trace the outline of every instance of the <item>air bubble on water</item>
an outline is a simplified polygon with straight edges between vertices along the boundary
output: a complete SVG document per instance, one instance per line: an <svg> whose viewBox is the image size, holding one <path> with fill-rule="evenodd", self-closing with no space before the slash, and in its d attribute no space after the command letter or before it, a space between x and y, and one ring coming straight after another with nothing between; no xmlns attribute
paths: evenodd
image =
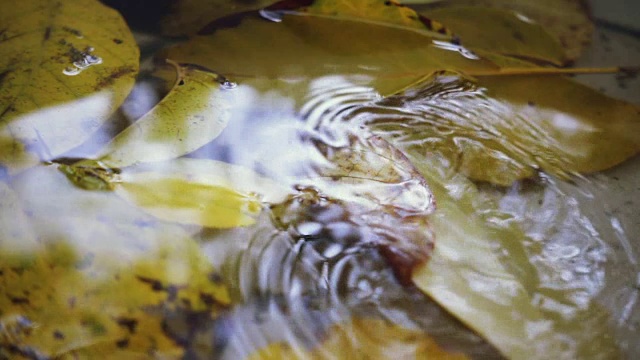
<svg viewBox="0 0 640 360"><path fill-rule="evenodd" d="M86 69L92 66L102 64L103 61L101 57L91 54L95 49L92 47L87 47L84 51L74 56L73 66L68 66L63 70L63 74L70 76L74 76L79 74Z"/></svg>
<svg viewBox="0 0 640 360"><path fill-rule="evenodd" d="M267 20L278 23L283 21L282 20L282 13L263 9L259 11L260 16Z"/></svg>
<svg viewBox="0 0 640 360"><path fill-rule="evenodd" d="M237 87L237 83L224 79L224 80L220 82L221 87L226 90L232 89L236 87Z"/></svg>

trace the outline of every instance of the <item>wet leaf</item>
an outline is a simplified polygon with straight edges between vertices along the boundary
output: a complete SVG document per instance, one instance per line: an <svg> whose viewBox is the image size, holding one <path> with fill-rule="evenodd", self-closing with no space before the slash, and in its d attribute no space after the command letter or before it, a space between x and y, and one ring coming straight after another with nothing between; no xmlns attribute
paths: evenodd
<svg viewBox="0 0 640 360"><path fill-rule="evenodd" d="M618 349L607 325L608 315L594 303L594 299L587 300L570 315L562 317L553 306L549 307L547 302L536 300L546 291L540 288L535 276L528 257L524 253L524 234L517 228L498 228L490 225L489 212L482 210L488 205L479 205L480 194L472 184L438 164L435 157L426 158L418 151L409 150L408 155L429 182L438 201L438 208L430 220L438 241L432 259L412 274L415 285L468 326L473 329L498 348L503 355L516 359L572 358L599 357L606 358L619 356ZM554 292L545 300L556 304L572 303L573 290L567 289ZM499 254L497 249L509 252L506 256ZM589 323L589 332L584 332L584 325Z"/></svg>
<svg viewBox="0 0 640 360"><path fill-rule="evenodd" d="M543 26L546 30L557 38L565 49L566 59L571 62L575 61L591 42L594 27L591 20L589 11L584 1L577 0L460 0L437 1L431 6L440 7L478 6L514 11L531 19ZM417 3L422 1L416 0L411 0L411 3ZM402 3L409 3L407 0Z"/></svg>
<svg viewBox="0 0 640 360"><path fill-rule="evenodd" d="M229 119L229 104L233 96L232 84L219 74L194 66L177 66L178 75L175 85L168 95L155 107L119 134L101 151L98 160L106 166L115 168L128 166L143 162L163 161L182 156L199 148L217 137L226 126Z"/></svg>
<svg viewBox="0 0 640 360"><path fill-rule="evenodd" d="M605 170L637 154L640 149L640 109L636 106L611 98L565 78L546 76L481 77L476 83L454 75L435 77L403 95L393 96L380 101L371 109L374 113L397 112L397 116L377 115L364 120L379 131L396 132L398 139L394 144L410 144L426 153L434 151L444 155L457 170L473 179L509 186L515 180L530 177L540 170L562 177Z"/></svg>
<svg viewBox="0 0 640 360"><path fill-rule="evenodd" d="M247 358L252 360L267 359L382 359L386 358L463 360L469 358L463 354L446 350L442 348L428 335L421 331L408 329L376 319L355 318L349 322L337 324L328 329L325 340L313 349L293 348L285 343L276 343L262 349Z"/></svg>
<svg viewBox="0 0 640 360"><path fill-rule="evenodd" d="M271 16L280 17L279 12L283 11L289 14L300 14L306 16L317 16L352 21L372 23L384 26L400 27L428 33L428 35L449 40L453 39L453 34L440 23L424 17L413 10L395 1L373 0L355 0L347 2L338 0L284 0L267 7L265 11L274 12Z"/></svg>
<svg viewBox="0 0 640 360"><path fill-rule="evenodd" d="M123 357L144 358L149 356L174 358L182 355L182 345L168 329L173 322L185 321L196 316L205 321L212 321L231 304L225 285L220 283L213 268L189 233L178 226L161 222L141 212L111 192L84 191L75 187L54 166L34 168L21 174L10 184L34 235L38 240L34 246L24 249L18 255L14 250L15 242L5 242L17 226L3 227L0 231L0 293L0 326L18 318L33 324L33 331L0 340L0 353L13 357L23 354L39 354L43 357L79 357L104 358Z"/></svg>
<svg viewBox="0 0 640 360"><path fill-rule="evenodd" d="M184 158L167 163L158 163L145 167L127 169L119 176L115 190L119 195L135 204L156 217L168 221L218 228L225 228L250 225L254 223L256 218L267 203L276 203L284 200L289 192L287 188L246 168L218 161L202 159L188 159Z"/></svg>
<svg viewBox="0 0 640 360"><path fill-rule="evenodd" d="M497 68L493 63L479 59L466 50L444 41L438 42L423 33L404 28L356 21L342 21L324 17L284 15L281 23L270 22L263 19L248 15L235 27L210 29L210 34L195 37L187 42L175 46L160 55L178 62L194 63L211 68L236 80L241 84L269 78L272 88L276 79L284 82L300 84L312 79L332 75L349 76L359 85L369 85L382 94L390 94L437 70L445 69L472 70Z"/></svg>
<svg viewBox="0 0 640 360"><path fill-rule="evenodd" d="M556 38L548 33L543 27L529 19L512 11L492 8L478 7L455 7L451 6L422 12L425 16L443 23L454 33L459 36L462 44L471 49L481 49L492 52L512 56L542 61L557 65L563 65L567 61L564 49Z"/></svg>
<svg viewBox="0 0 640 360"><path fill-rule="evenodd" d="M131 88L138 70L138 48L127 26L118 13L93 0L52 1L44 0L30 0L17 3L3 2L0 8L0 163L12 172L34 165L42 159L49 160L84 142L124 100Z"/></svg>
<svg viewBox="0 0 640 360"><path fill-rule="evenodd" d="M171 36L184 35L194 35L206 25L226 16L247 11L257 10L276 2L278 0L250 0L244 1L222 0L209 1L205 0L177 0L173 2L173 7L171 13L164 18L161 25L164 33Z"/></svg>

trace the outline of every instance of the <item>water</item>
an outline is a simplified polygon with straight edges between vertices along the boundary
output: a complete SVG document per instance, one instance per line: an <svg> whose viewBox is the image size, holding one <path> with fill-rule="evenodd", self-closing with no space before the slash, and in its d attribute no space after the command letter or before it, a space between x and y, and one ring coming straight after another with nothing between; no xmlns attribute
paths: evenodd
<svg viewBox="0 0 640 360"><path fill-rule="evenodd" d="M497 350L411 284L410 270L429 260L440 236L431 227L431 218L438 210L437 190L462 203L471 193L470 207L489 231L498 234L520 227L524 235L513 248L497 241L490 244L509 269L527 282L533 305L558 321L560 330L598 302L609 316L587 318L580 330L569 326L559 335L570 358L590 339L598 321L611 325L622 349L633 354L640 270L633 243L637 238L613 212L608 195L610 175L582 176L561 170L567 159L528 152L528 143L546 136L533 122L524 127L497 123L509 109L488 97L482 89L449 74L428 84L417 86L398 96L383 98L358 74L297 79L275 90L266 90L246 79L221 80L221 86L239 99L232 109L233 119L216 140L188 156L194 159L213 159L244 166L283 185L288 191L284 201L266 204L252 225L221 229L171 223L157 218L108 191L85 191L73 186L54 164L1 182L4 202L2 224L10 238L1 244L13 263L0 269L20 273L22 257L41 252L83 273L95 287L83 295L87 298L131 271L164 279L156 284L145 311L164 318L163 329L195 358L240 359L276 342L287 342L291 348L311 349L324 342L332 328L357 317L379 319L428 334L446 349L461 350L473 358L503 358ZM488 144L500 147L498 158L526 164L524 172L533 176L513 182L505 171L494 178L501 186L467 181L459 172L472 176L477 169L463 156L452 156L439 145L449 141L456 152L488 153ZM0 312L0 344L26 345L32 339L25 329L40 331L59 330L47 320ZM198 277L206 272L211 283L224 283L229 296L183 296L174 302L169 298L192 284L210 284ZM154 87L145 82L134 91L141 109L129 102L125 112L139 115L159 98ZM84 306L82 297L72 297L74 278L65 278L51 294L62 303ZM470 273L466 284L475 291L492 294L483 273ZM89 50L65 75L74 75L101 61ZM63 165L59 168L78 185L91 182L96 176ZM417 345L417 339L401 341L390 336L376 345L404 349ZM437 45L472 59L476 56L461 47L441 43ZM502 130L513 126L523 137L514 143ZM432 157L418 165L415 158L426 148ZM355 347L367 341L354 336L347 341ZM3 288L18 300L23 299L13 288ZM86 156L80 150L67 154L69 158ZM547 331L543 325L530 328L531 333ZM108 172L108 178L119 178L120 171ZM275 23L283 19L261 12ZM158 292L168 292L168 300L160 299ZM498 304L506 300L495 296L491 300ZM115 301L104 308L123 306ZM38 346L23 348L26 355ZM612 354L595 352L604 359ZM132 317L145 318L134 310Z"/></svg>

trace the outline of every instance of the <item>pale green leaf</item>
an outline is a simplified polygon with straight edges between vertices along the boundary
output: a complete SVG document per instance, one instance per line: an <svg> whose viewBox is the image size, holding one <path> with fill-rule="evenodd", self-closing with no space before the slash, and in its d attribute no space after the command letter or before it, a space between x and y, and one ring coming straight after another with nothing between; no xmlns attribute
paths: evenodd
<svg viewBox="0 0 640 360"><path fill-rule="evenodd" d="M230 116L229 105L233 98L233 84L218 74L198 67L186 65L177 67L178 75L175 85L168 95L151 110L115 137L101 152L97 160L107 167L124 167L143 162L161 161L179 157L198 149L218 136L226 126Z"/></svg>

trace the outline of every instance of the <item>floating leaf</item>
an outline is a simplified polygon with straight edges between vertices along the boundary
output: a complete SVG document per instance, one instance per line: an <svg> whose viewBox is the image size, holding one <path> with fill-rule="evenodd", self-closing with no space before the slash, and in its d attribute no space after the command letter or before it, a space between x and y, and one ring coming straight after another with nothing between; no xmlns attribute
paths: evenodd
<svg viewBox="0 0 640 360"><path fill-rule="evenodd" d="M42 159L51 159L83 143L123 101L133 85L138 69L138 48L127 26L118 13L94 0L51 1L47 0L29 0L18 3L3 2L0 6L0 164L9 168L11 172L33 165Z"/></svg>
<svg viewBox="0 0 640 360"><path fill-rule="evenodd" d="M194 66L187 65L177 67L178 76L174 87L162 101L146 114L114 138L102 151L97 160L106 166L115 168L129 166L137 163L167 160L187 154L199 148L217 137L226 126L230 116L228 108L234 93L231 89L234 85L219 74Z"/></svg>
<svg viewBox="0 0 640 360"><path fill-rule="evenodd" d="M422 331L408 329L379 320L354 318L351 322L336 324L327 330L326 339L318 346L309 350L302 348L293 348L284 343L276 343L262 349L247 358L251 360L268 359L373 359L395 358L406 359L429 359L460 360L469 359L464 354L448 351L442 348L432 339Z"/></svg>
<svg viewBox="0 0 640 360"><path fill-rule="evenodd" d="M515 12L538 23L559 40L566 52L566 60L575 61L591 42L594 27L591 21L590 13L584 2L580 0L449 0L436 2L430 6L442 7L475 6L501 9ZM418 0L408 0L412 3L427 2ZM402 3L409 3L407 0Z"/></svg>
<svg viewBox="0 0 640 360"><path fill-rule="evenodd" d="M174 36L187 34L192 35L196 33L209 23L229 15L242 12L261 9L277 1L278 0L251 0L243 1L221 0L208 1L208 0L177 0L173 2L171 13L164 18L161 25L165 34Z"/></svg>
<svg viewBox="0 0 640 360"><path fill-rule="evenodd" d="M298 83L318 77L332 75L350 76L360 85L369 85L382 94L390 94L414 82L425 75L441 69L476 70L497 69L493 63L479 59L467 50L447 42L435 40L430 36L406 28L355 21L342 21L324 17L284 15L280 23L271 22L248 15L235 27L210 29L210 34L196 37L183 44L176 45L160 55L176 61L199 64L233 77L241 83L258 78L275 79Z"/></svg>
<svg viewBox="0 0 640 360"><path fill-rule="evenodd" d="M115 191L124 198L139 206L151 214L163 220L219 228L224 228L251 225L262 209L264 203L276 203L284 200L288 192L286 188L246 168L218 161L201 159L188 159L184 158L167 163L157 163L147 167L127 169L119 177Z"/></svg>
<svg viewBox="0 0 640 360"><path fill-rule="evenodd" d="M587 173L604 170L622 162L640 151L640 109L633 105L610 98L584 86L564 78L547 76L482 77L477 83L454 76L435 77L403 95L389 97L368 108L376 115L362 120L379 131L396 134L397 139L393 144L409 144L426 153L436 151L449 159L451 165L470 178L509 186L513 181L532 176L539 169L563 177L578 173Z"/></svg>
<svg viewBox="0 0 640 360"><path fill-rule="evenodd" d="M16 319L25 324L33 324L33 329L10 337L0 336L0 354L12 358L37 353L40 358L77 357L105 358L124 357L142 358L150 356L175 358L183 355L181 336L170 331L173 323L186 322L196 316L204 322L213 320L231 304L225 287L195 241L181 227L160 222L138 210L111 192L84 191L75 187L53 166L33 168L20 174L10 184L21 204L24 216L38 240L37 246L15 253L13 242L5 242L18 226L14 225L0 229L0 310L0 329Z"/></svg>
<svg viewBox="0 0 640 360"><path fill-rule="evenodd" d="M444 24L459 37L463 45L472 49L482 49L496 53L548 62L557 65L562 65L566 63L565 52L558 40L547 32L543 27L529 19L512 11L491 8L477 7L455 7L454 6L422 12L427 16Z"/></svg>

